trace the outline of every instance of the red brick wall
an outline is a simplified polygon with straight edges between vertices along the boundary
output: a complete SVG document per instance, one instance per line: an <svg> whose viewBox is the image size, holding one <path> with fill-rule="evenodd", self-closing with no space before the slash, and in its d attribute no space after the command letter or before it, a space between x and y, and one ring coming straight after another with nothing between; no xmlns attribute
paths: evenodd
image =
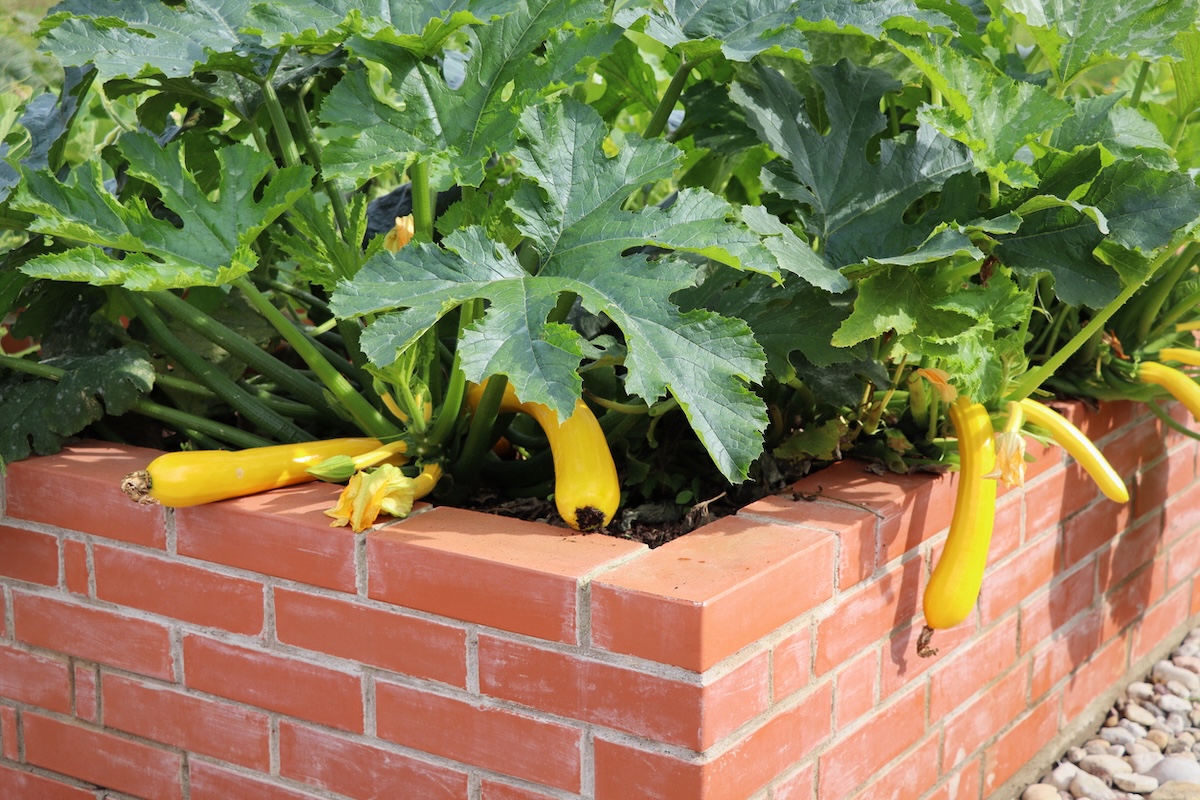
<svg viewBox="0 0 1200 800"><path fill-rule="evenodd" d="M25 798L319 798L608 799L650 798L792 800L988 798L1066 724L1200 611L1200 500L1195 441L1168 432L1136 406L1115 404L1098 413L1074 412L1133 487L1129 507L1113 505L1055 448L1030 465L1026 488L1001 494L989 568L978 608L963 625L936 635L939 657L917 658L922 592L949 521L956 481L952 476L877 476L850 462L813 475L788 494L771 497L652 552L633 542L448 509L433 509L362 535L328 525L324 515L338 488L318 484L174 513L131 504L115 489L121 476L148 463L151 452L92 443L10 466L0 515L0 797Z"/></svg>

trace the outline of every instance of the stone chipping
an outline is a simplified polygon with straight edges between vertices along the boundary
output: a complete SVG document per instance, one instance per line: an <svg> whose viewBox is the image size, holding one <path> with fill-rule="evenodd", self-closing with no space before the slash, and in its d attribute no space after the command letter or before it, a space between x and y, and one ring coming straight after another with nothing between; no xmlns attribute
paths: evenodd
<svg viewBox="0 0 1200 800"><path fill-rule="evenodd" d="M1025 788L1018 800L1200 800L1200 628L1193 629L1169 657L1156 662L1146 678L1129 684L1113 705L1099 730L1082 744L1070 748L1037 782Z"/></svg>

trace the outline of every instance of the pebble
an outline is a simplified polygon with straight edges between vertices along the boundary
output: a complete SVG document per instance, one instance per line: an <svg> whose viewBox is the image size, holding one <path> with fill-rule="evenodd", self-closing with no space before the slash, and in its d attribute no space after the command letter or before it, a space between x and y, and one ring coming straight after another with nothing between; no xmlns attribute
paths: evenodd
<svg viewBox="0 0 1200 800"><path fill-rule="evenodd" d="M1136 702L1132 702L1127 704L1124 710L1123 715L1126 719L1147 728L1153 725L1158 718L1153 712ZM1145 702L1152 702L1153 696L1150 698L1145 698Z"/></svg>
<svg viewBox="0 0 1200 800"><path fill-rule="evenodd" d="M1157 747L1160 753L1171 739L1170 733L1159 729L1153 729L1147 732L1146 740L1153 743Z"/></svg>
<svg viewBox="0 0 1200 800"><path fill-rule="evenodd" d="M1153 684L1145 681L1136 681L1129 684L1126 690L1127 695L1134 700L1153 700L1155 693Z"/></svg>
<svg viewBox="0 0 1200 800"><path fill-rule="evenodd" d="M1163 683L1173 680L1177 680L1191 691L1200 693L1200 673L1178 666L1167 660L1161 660L1156 662L1152 670L1152 676L1155 681Z"/></svg>
<svg viewBox="0 0 1200 800"><path fill-rule="evenodd" d="M1200 800L1200 784L1190 782L1172 781L1160 786L1149 796L1149 800Z"/></svg>
<svg viewBox="0 0 1200 800"><path fill-rule="evenodd" d="M1021 796L1021 800L1060 800L1059 790L1055 787L1048 784L1040 783L1028 786Z"/></svg>
<svg viewBox="0 0 1200 800"><path fill-rule="evenodd" d="M1146 774L1157 779L1161 785L1173 781L1200 782L1200 765L1194 757L1188 758L1181 754L1166 757L1152 767Z"/></svg>
<svg viewBox="0 0 1200 800"><path fill-rule="evenodd" d="M1158 788L1159 784L1158 780L1150 776L1133 773L1124 773L1126 774L1115 775L1113 781L1113 785L1125 792L1138 793L1144 794L1152 792Z"/></svg>
<svg viewBox="0 0 1200 800"><path fill-rule="evenodd" d="M1070 783L1069 791L1077 797L1086 798L1090 800L1117 800L1116 795L1101 778L1081 770Z"/></svg>
<svg viewBox="0 0 1200 800"><path fill-rule="evenodd" d="M1061 763L1053 769L1049 776L1043 780L1043 783L1049 784L1059 790L1066 791L1069 787L1071 782L1079 771L1079 769L1075 764L1068 761Z"/></svg>
<svg viewBox="0 0 1200 800"><path fill-rule="evenodd" d="M1200 673L1200 658L1195 655L1176 654L1171 660L1174 665L1181 667L1195 673Z"/></svg>
<svg viewBox="0 0 1200 800"><path fill-rule="evenodd" d="M1113 783L1114 776L1121 773L1128 773L1133 771L1132 766L1123 758L1113 755L1106 754L1102 755L1089 755L1079 762L1079 768L1100 778L1109 784Z"/></svg>
<svg viewBox="0 0 1200 800"><path fill-rule="evenodd" d="M1158 698L1157 704L1159 708L1168 714L1188 714L1192 709L1192 703L1183 697L1173 694L1165 694Z"/></svg>

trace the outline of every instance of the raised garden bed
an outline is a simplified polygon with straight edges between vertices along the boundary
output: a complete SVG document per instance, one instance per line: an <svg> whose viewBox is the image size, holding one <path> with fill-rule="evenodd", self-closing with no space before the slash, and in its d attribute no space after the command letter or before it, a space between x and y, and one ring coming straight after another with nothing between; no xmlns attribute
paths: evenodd
<svg viewBox="0 0 1200 800"><path fill-rule="evenodd" d="M1200 609L1200 486L1196 479L1196 442L1168 431L1136 405L1119 403L1073 415L1131 484L1133 501L1119 507L1100 497L1084 473L1053 450L1030 465L1026 487L1003 493L981 602L966 624L936 635L937 658L916 656L923 586L946 534L955 476L879 476L848 460L653 551L635 542L448 508L433 508L362 534L329 527L323 514L338 488L318 484L176 512L132 505L115 488L119 477L149 460L152 451L87 442L9 467L0 531L0 796L94 798L104 789L143 798L317 797L528 798L997 798L1040 774L1070 738L1097 721L1126 682L1181 637Z"/></svg>

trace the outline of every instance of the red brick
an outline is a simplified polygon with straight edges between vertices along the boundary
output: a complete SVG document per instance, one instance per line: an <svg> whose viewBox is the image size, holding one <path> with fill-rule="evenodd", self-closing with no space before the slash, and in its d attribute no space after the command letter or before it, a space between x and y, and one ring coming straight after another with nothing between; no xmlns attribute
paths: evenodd
<svg viewBox="0 0 1200 800"><path fill-rule="evenodd" d="M1100 647L1101 610L1096 609L1064 628L1052 639L1048 637L1037 644L1042 645L1033 652L1031 698L1037 701L1073 670L1086 661Z"/></svg>
<svg viewBox="0 0 1200 800"><path fill-rule="evenodd" d="M603 648L701 672L753 642L765 636L832 596L836 538L823 531L777 525L764 525L737 518L723 518L597 577L591 585L593 643Z"/></svg>
<svg viewBox="0 0 1200 800"><path fill-rule="evenodd" d="M779 713L720 753L701 760L681 760L665 753L648 751L598 736L594 743L596 800L623 800L652 797L658 800L743 800L799 762L829 735L832 700L831 685L827 682L817 687L804 699Z"/></svg>
<svg viewBox="0 0 1200 800"><path fill-rule="evenodd" d="M1037 753L1045 742L1049 741L1058 730L1057 697L1050 697L1035 707L985 750L985 760L988 766L985 774L984 785L985 795L992 792L1011 777Z"/></svg>
<svg viewBox="0 0 1200 800"><path fill-rule="evenodd" d="M976 758L942 780L937 789L926 800L962 800L981 796L981 772L982 762L981 758Z"/></svg>
<svg viewBox="0 0 1200 800"><path fill-rule="evenodd" d="M1126 476L1133 475L1137 470L1158 460L1166 451L1166 441L1156 421L1145 420L1120 434L1102 447L1102 452L1119 475Z"/></svg>
<svg viewBox="0 0 1200 800"><path fill-rule="evenodd" d="M1130 520L1130 508L1128 504L1116 504L1106 499L1065 520L1063 524L1063 566L1067 568L1086 559L1096 551L1105 549L1112 539L1126 529Z"/></svg>
<svg viewBox="0 0 1200 800"><path fill-rule="evenodd" d="M165 513L161 506L133 504L120 490L120 482L127 473L142 469L160 453L154 450L95 442L85 442L66 447L58 454L27 459L10 465L7 480L7 513L10 517L34 521L107 538L165 549ZM70 502L63 502L63 481L70 479Z"/></svg>
<svg viewBox="0 0 1200 800"><path fill-rule="evenodd" d="M874 707L879 691L879 677L880 671L878 650L873 648L851 662L837 674L835 696L835 728L841 730L860 718Z"/></svg>
<svg viewBox="0 0 1200 800"><path fill-rule="evenodd" d="M819 774L818 799L823 800L842 800L872 777L880 765L886 763L920 740L925 732L925 713L926 691L924 686L918 686L876 713L856 729L842 735L819 757ZM863 758L863 753L871 753L871 758Z"/></svg>
<svg viewBox="0 0 1200 800"><path fill-rule="evenodd" d="M15 637L30 644L154 677L170 679L172 670L168 629L162 625L79 603L14 592L13 597Z"/></svg>
<svg viewBox="0 0 1200 800"><path fill-rule="evenodd" d="M108 674L103 677L102 690L105 727L123 731L157 742L265 772L269 770L269 720L266 714L182 692L161 684L154 684L132 680L116 675Z"/></svg>
<svg viewBox="0 0 1200 800"><path fill-rule="evenodd" d="M1135 663L1160 644L1168 640L1186 618L1189 597L1186 585L1178 587L1147 611L1142 621L1133 631L1133 641L1130 662Z"/></svg>
<svg viewBox="0 0 1200 800"><path fill-rule="evenodd" d="M319 800L317 795L299 791L226 770L197 758L189 758L188 768L189 770L190 800L231 800L235 798L243 798L255 800Z"/></svg>
<svg viewBox="0 0 1200 800"><path fill-rule="evenodd" d="M74 715L85 721L95 723L99 722L98 694L97 690L98 672L96 667L75 662L73 671L74 681Z"/></svg>
<svg viewBox="0 0 1200 800"><path fill-rule="evenodd" d="M183 643L185 684L192 688L258 707L336 728L357 732L363 731L363 709L360 677L296 659L247 649L194 635L185 637Z"/></svg>
<svg viewBox="0 0 1200 800"><path fill-rule="evenodd" d="M347 601L275 587L276 638L280 642L368 664L392 671L462 687L466 686L466 633L465 629Z"/></svg>
<svg viewBox="0 0 1200 800"><path fill-rule="evenodd" d="M1171 542L1183 535L1191 533L1200 525L1200 483L1196 483L1179 494L1169 499L1164 505L1162 515L1165 541Z"/></svg>
<svg viewBox="0 0 1200 800"><path fill-rule="evenodd" d="M280 776L323 788L355 798L420 798L424 800L462 800L467 794L467 777L465 773L417 760L408 756L288 721L283 719L279 724Z"/></svg>
<svg viewBox="0 0 1200 800"><path fill-rule="evenodd" d="M870 644L880 640L893 630L907 625L920 611L920 600L923 587L922 571L923 563L921 559L913 558L894 567L877 578L840 597L831 615L821 620L817 631L815 670L818 677L838 666Z"/></svg>
<svg viewBox="0 0 1200 800"><path fill-rule="evenodd" d="M1092 604L1095 598L1095 584L1096 562L1092 559L1057 580L1045 591L1037 593L1021 605L1021 653L1027 652L1031 647L1048 638L1059 628Z"/></svg>
<svg viewBox="0 0 1200 800"><path fill-rule="evenodd" d="M937 630L929 643L938 651L934 656L922 657L917 654L917 642L924 626L923 622L910 625L893 633L883 647L883 653L880 684L880 700L885 701L900 690L912 685L923 675L956 652L975 637L975 627L972 619L948 629Z"/></svg>
<svg viewBox="0 0 1200 800"><path fill-rule="evenodd" d="M356 592L355 534L348 528L330 528L330 519L322 513L335 504L340 488L331 484L317 483L279 489L257 495L175 510L178 554L316 586L352 593Z"/></svg>
<svg viewBox="0 0 1200 800"><path fill-rule="evenodd" d="M773 650L773 698L776 702L808 685L812 671L812 636L810 630L806 627L795 632L777 644Z"/></svg>
<svg viewBox="0 0 1200 800"><path fill-rule="evenodd" d="M262 632L264 616L263 585L255 581L225 575L175 560L155 557L132 551L97 545L93 552L96 598L203 626L252 635Z"/></svg>
<svg viewBox="0 0 1200 800"><path fill-rule="evenodd" d="M581 748L583 733L581 729L529 717L482 702L472 702L438 695L401 685L376 681L377 736L418 750L556 788L577 792L581 785Z"/></svg>
<svg viewBox="0 0 1200 800"><path fill-rule="evenodd" d="M1195 453L1193 448L1172 450L1166 457L1147 467L1136 476L1133 493L1133 517L1138 518L1158 510L1166 500L1186 488L1195 478L1194 463Z"/></svg>
<svg viewBox="0 0 1200 800"><path fill-rule="evenodd" d="M0 576L27 582L51 586L58 585L58 546L56 537L50 534L0 525Z"/></svg>
<svg viewBox="0 0 1200 800"><path fill-rule="evenodd" d="M772 800L809 800L814 796L816 783L815 762L810 762L793 775L780 781L772 790Z"/></svg>
<svg viewBox="0 0 1200 800"><path fill-rule="evenodd" d="M940 719L949 714L964 701L988 683L1013 666L1017 658L1017 620L1015 615L1011 615L969 644L948 655L931 676L930 695L930 719Z"/></svg>
<svg viewBox="0 0 1200 800"><path fill-rule="evenodd" d="M762 653L717 679L704 684L676 681L624 667L579 658L569 654L531 647L522 643L484 635L479 636L479 680L482 693L558 715L697 750L706 749L768 707L768 653Z"/></svg>
<svg viewBox="0 0 1200 800"><path fill-rule="evenodd" d="M1059 561L1060 537L1054 533L1046 532L1027 543L1011 557L1002 562L988 565L980 593L981 618L984 625L988 625L1013 609L1038 589L1050 583L1056 573L1056 566Z"/></svg>
<svg viewBox="0 0 1200 800"><path fill-rule="evenodd" d="M90 573L88 563L87 545L83 542L66 538L63 542L63 553L65 584L68 591L81 596L89 596Z"/></svg>
<svg viewBox="0 0 1200 800"><path fill-rule="evenodd" d="M1084 664L1072 673L1062 691L1062 711L1064 719L1076 719L1094 701L1121 680L1126 671L1126 659L1127 643L1125 637L1119 637L1107 643Z"/></svg>
<svg viewBox="0 0 1200 800"><path fill-rule="evenodd" d="M19 799L24 798L31 800L95 800L96 794L91 791L66 784L48 777L22 771L0 764L0 797Z"/></svg>
<svg viewBox="0 0 1200 800"><path fill-rule="evenodd" d="M550 795L511 785L484 779L481 784L481 800L554 800Z"/></svg>
<svg viewBox="0 0 1200 800"><path fill-rule="evenodd" d="M1163 596L1164 588L1164 564L1161 560L1144 566L1124 583L1112 591L1105 597L1103 605L1105 613L1101 630L1101 641L1107 641L1125 628L1141 619L1147 609Z"/></svg>
<svg viewBox="0 0 1200 800"><path fill-rule="evenodd" d="M942 761L942 771L947 774L976 754L992 738L1020 716L1027 708L1026 692L1028 683L1027 670L1022 666L1008 671L995 683L974 699L964 703L951 714L944 717L945 739L945 748Z"/></svg>
<svg viewBox="0 0 1200 800"><path fill-rule="evenodd" d="M4 757L12 761L22 760L20 753L20 746L18 730L18 714L17 710L9 706L0 705L0 744L2 744Z"/></svg>
<svg viewBox="0 0 1200 800"><path fill-rule="evenodd" d="M1188 536L1178 540L1172 545L1168 554L1167 586L1172 587L1181 582L1189 580L1200 571L1200 536Z"/></svg>
<svg viewBox="0 0 1200 800"><path fill-rule="evenodd" d="M645 549L644 545L599 534L581 535L525 521L440 506L367 535L370 598L543 639L577 643L576 617L580 581L598 569Z"/></svg>
<svg viewBox="0 0 1200 800"><path fill-rule="evenodd" d="M1022 518L1024 503L1023 492L1014 490L1007 492L998 498L994 518L993 532L988 551L988 565L994 564L1019 548L1021 544L1023 531Z"/></svg>
<svg viewBox="0 0 1200 800"><path fill-rule="evenodd" d="M776 520L805 527L829 531L837 536L838 543L837 587L844 591L868 577L875 570L877 543L877 517L869 510L830 499L825 499L819 494L792 491L787 493L771 495L746 506L738 512L740 517Z"/></svg>
<svg viewBox="0 0 1200 800"><path fill-rule="evenodd" d="M150 800L182 797L182 759L181 755L97 730L27 713L22 716L26 761L31 764L105 787Z"/></svg>
<svg viewBox="0 0 1200 800"><path fill-rule="evenodd" d="M0 591L0 639L7 639L9 636L9 632L7 628L7 602L2 591Z"/></svg>
<svg viewBox="0 0 1200 800"><path fill-rule="evenodd" d="M1072 465L1048 472L1040 478L1027 483L1024 494L1026 511L1025 515L1026 537L1036 537L1049 529L1059 527L1064 519L1071 517L1101 495L1090 477L1077 465Z"/></svg>
<svg viewBox="0 0 1200 800"><path fill-rule="evenodd" d="M0 645L0 697L63 713L70 713L70 670L65 661L31 653L11 647Z"/></svg>
<svg viewBox="0 0 1200 800"><path fill-rule="evenodd" d="M1133 526L1115 538L1105 550L1098 555L1099 581L1101 592L1105 592L1122 582L1143 565L1149 563L1163 550L1161 520L1157 518L1152 518Z"/></svg>
<svg viewBox="0 0 1200 800"><path fill-rule="evenodd" d="M923 542L949 526L953 510L958 475L933 476L921 473L907 475L894 475L878 476L874 479L884 485L863 490L868 493L876 493L881 499L886 494L892 494L890 501L882 508L878 509L883 515L879 522L880 540L879 560L877 566L881 567L915 549ZM839 497L843 490L839 487Z"/></svg>
<svg viewBox="0 0 1200 800"><path fill-rule="evenodd" d="M937 767L940 744L937 733L931 733L910 752L888 767L881 766L874 772L877 777L858 796L862 798L872 800L916 800L937 782L939 772Z"/></svg>

